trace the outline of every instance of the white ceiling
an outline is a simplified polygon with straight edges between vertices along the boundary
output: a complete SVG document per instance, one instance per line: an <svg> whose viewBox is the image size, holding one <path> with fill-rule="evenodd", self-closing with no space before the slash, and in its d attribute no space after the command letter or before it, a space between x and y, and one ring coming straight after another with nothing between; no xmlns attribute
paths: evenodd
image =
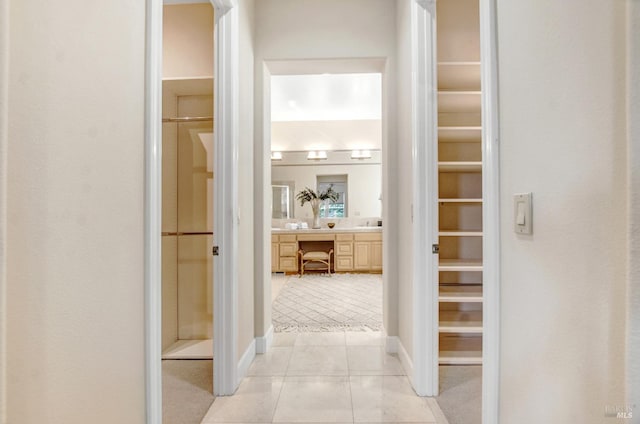
<svg viewBox="0 0 640 424"><path fill-rule="evenodd" d="M332 74L310 75L275 75L271 77L271 121L315 121L381 119L381 74L374 73L364 74Z"/></svg>
<svg viewBox="0 0 640 424"><path fill-rule="evenodd" d="M272 129L271 135L272 151L334 150L368 149L376 150L381 148L382 85L381 73L351 73L347 74L283 75L275 75L271 77L271 107Z"/></svg>

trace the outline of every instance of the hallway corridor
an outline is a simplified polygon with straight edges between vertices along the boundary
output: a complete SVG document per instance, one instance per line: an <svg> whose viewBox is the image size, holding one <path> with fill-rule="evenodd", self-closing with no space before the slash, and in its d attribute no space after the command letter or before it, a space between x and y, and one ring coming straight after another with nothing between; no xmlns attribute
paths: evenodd
<svg viewBox="0 0 640 424"><path fill-rule="evenodd" d="M257 355L245 378L234 396L217 398L203 420L203 424L216 423L289 423L298 422L329 423L378 422L447 423L434 399L416 396L397 356L385 354L381 332L334 332L330 333L275 333L273 346L266 355Z"/></svg>

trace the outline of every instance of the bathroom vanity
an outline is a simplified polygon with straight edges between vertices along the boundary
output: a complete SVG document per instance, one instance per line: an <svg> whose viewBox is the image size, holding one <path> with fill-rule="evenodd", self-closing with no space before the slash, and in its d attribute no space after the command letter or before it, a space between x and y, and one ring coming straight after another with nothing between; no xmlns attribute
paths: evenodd
<svg viewBox="0 0 640 424"><path fill-rule="evenodd" d="M336 272L358 272L381 273L382 269L383 248L382 239L382 227L356 227L358 228L332 229L303 229L299 230L277 229L272 229L271 258L271 264L272 272L297 273L300 267L298 252L300 248L306 249L325 250L333 249L332 270Z"/></svg>

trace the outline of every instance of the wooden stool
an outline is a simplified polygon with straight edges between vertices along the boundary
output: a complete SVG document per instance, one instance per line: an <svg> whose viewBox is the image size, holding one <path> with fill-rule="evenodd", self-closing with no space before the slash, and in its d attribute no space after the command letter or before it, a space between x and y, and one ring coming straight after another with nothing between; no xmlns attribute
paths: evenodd
<svg viewBox="0 0 640 424"><path fill-rule="evenodd" d="M320 263L325 265L327 267L314 267L309 269L321 270L326 269L329 275L331 275L331 256L333 253L333 249L330 249L329 252L321 251L312 251L306 252L301 249L298 252L301 258L300 278L304 275L305 265L312 263Z"/></svg>

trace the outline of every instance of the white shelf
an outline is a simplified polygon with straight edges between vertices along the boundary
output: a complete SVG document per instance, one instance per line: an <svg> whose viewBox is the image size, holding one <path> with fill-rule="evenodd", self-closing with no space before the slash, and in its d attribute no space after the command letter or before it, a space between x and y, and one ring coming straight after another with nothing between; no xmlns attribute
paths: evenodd
<svg viewBox="0 0 640 424"><path fill-rule="evenodd" d="M438 126L438 138L439 142L475 143L474 142L480 143L482 138L482 126Z"/></svg>
<svg viewBox="0 0 640 424"><path fill-rule="evenodd" d="M439 234L440 237L481 237L483 236L483 232L481 231L440 231Z"/></svg>
<svg viewBox="0 0 640 424"><path fill-rule="evenodd" d="M440 333L456 333L481 334L483 330L482 319L482 311L440 311L439 330Z"/></svg>
<svg viewBox="0 0 640 424"><path fill-rule="evenodd" d="M478 159L482 137L481 117L482 105L481 78L481 61L440 61L438 65L438 142L443 144L444 156L447 160L438 162L438 169L445 182L443 194L472 196L478 192L471 189L479 176L483 171L482 161L465 159ZM482 365L482 327L483 288L481 284L452 284L440 284L438 300L443 310L439 312L439 330L440 336L439 363L443 365ZM483 259L441 259L439 263L439 271L466 272L474 272L465 276L480 276L483 269ZM470 245L473 253L468 253L467 256L481 255L477 245L483 236L483 231L441 230L438 237L465 238L471 239L450 239L445 241L456 243L461 240ZM439 198L441 206L452 205L448 208L462 209L468 204L474 209L482 205L484 199L471 197ZM453 191L449 190L451 184L468 184L464 190ZM470 311L448 310L457 306L462 309L477 309ZM457 228L451 222L447 228ZM457 146L452 144L465 143Z"/></svg>
<svg viewBox="0 0 640 424"><path fill-rule="evenodd" d="M440 203L482 203L482 198L441 198L437 201Z"/></svg>
<svg viewBox="0 0 640 424"><path fill-rule="evenodd" d="M479 303L483 302L483 296L482 287L478 286L441 286L439 290L439 301L445 303L458 303L462 302L467 303Z"/></svg>
<svg viewBox="0 0 640 424"><path fill-rule="evenodd" d="M482 260L456 259L440 259L439 264L439 271L482 271L483 269Z"/></svg>
<svg viewBox="0 0 640 424"><path fill-rule="evenodd" d="M439 365L482 365L482 352L474 350L472 351L446 351L440 350L439 357Z"/></svg>
<svg viewBox="0 0 640 424"><path fill-rule="evenodd" d="M472 172L476 173L478 172L482 172L482 161L438 161L439 172Z"/></svg>

